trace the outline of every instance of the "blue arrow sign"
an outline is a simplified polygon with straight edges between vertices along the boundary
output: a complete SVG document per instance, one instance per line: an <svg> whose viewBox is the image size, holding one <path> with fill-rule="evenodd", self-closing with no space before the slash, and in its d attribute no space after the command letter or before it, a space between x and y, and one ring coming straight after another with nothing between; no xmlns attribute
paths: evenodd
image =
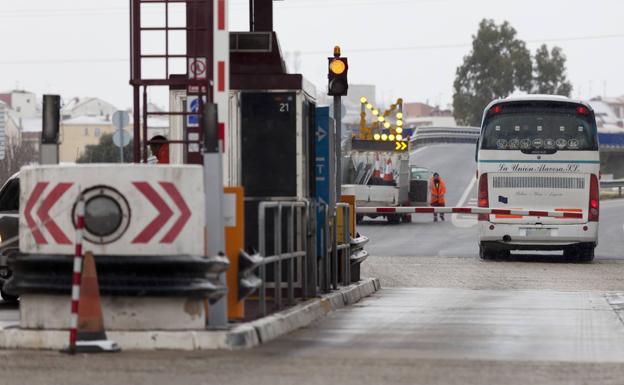
<svg viewBox="0 0 624 385"><path fill-rule="evenodd" d="M191 113L199 113L199 97L195 96L189 96L187 99L187 111ZM187 115L187 127L199 127L199 115Z"/></svg>

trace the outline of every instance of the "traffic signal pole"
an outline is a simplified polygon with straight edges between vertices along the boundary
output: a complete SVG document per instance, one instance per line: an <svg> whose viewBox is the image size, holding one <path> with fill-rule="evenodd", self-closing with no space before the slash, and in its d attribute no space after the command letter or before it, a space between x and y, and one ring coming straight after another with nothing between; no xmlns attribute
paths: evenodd
<svg viewBox="0 0 624 385"><path fill-rule="evenodd" d="M341 96L333 96L334 109L335 129L335 133L336 169L336 202L340 202L341 198L341 183L342 179L341 170L341 158L342 126L341 122L342 118L341 113L342 103Z"/></svg>
<svg viewBox="0 0 624 385"><path fill-rule="evenodd" d="M338 216L337 205L341 200L342 166L341 168L342 154L342 102L341 97L348 95L348 59L341 56L341 50L339 46L334 47L333 57L328 57L328 95L333 96L334 100L335 138L335 167L336 165L335 176L336 193L335 201L336 205L333 208L333 243L334 263L332 267L334 279L332 283L334 289L337 289L338 283L337 279L339 270L338 257L338 241L337 220Z"/></svg>

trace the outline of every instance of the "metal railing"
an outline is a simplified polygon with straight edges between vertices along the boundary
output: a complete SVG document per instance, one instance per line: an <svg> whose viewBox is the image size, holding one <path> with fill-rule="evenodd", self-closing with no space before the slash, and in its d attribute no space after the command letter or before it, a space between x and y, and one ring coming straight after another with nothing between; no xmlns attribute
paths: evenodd
<svg viewBox="0 0 624 385"><path fill-rule="evenodd" d="M340 263L340 269L342 281L342 285L350 285L351 281L351 245L349 204L345 203L336 203L336 217L340 211L342 215L342 235L341 239L342 243L338 243L338 227L336 223L336 247L334 248L335 256L335 263ZM338 279L338 274L336 274L336 282ZM337 267L335 271L339 271Z"/></svg>
<svg viewBox="0 0 624 385"><path fill-rule="evenodd" d="M480 128L474 127L428 127L426 126L417 128L412 137L411 141L414 148L427 144L444 143L476 143L480 134Z"/></svg>
<svg viewBox="0 0 624 385"><path fill-rule="evenodd" d="M602 180L600 181L600 185L601 189L607 189L618 188L618 196L622 196L624 184L624 179L619 179L617 180Z"/></svg>
<svg viewBox="0 0 624 385"><path fill-rule="evenodd" d="M259 273L262 283L259 289L259 311L262 316L267 315L267 266L273 264L274 268L273 273L274 303L277 310L282 309L282 264L286 261L287 299L288 305L293 305L295 300L294 280L295 276L295 261L299 259L299 267L302 272L301 276L302 296L307 293L306 286L307 264L305 260L308 253L307 241L309 206L309 201L268 201L259 203L258 232L259 236L258 241L260 255L264 258L259 268ZM272 255L267 255L266 216L269 209L273 211L273 246ZM286 250L282 250L283 242L283 223L286 223ZM282 216L285 211L286 219Z"/></svg>
<svg viewBox="0 0 624 385"><path fill-rule="evenodd" d="M326 293L343 285L351 285L351 265L356 262L360 263L368 254L362 254L363 241L355 242L356 258L352 256L352 239L350 231L350 206L346 203L337 203L336 212L329 216L329 207L325 204L320 206L325 213L325 222L322 233L322 249L317 253L316 247L309 247L310 231L317 231L310 228L310 215L313 205L306 201L265 201L259 203L258 230L258 246L262 261L259 265L259 276L262 282L258 290L259 314L264 317L267 313L267 288L273 289L273 303L275 311L283 308L282 292L284 288L284 272L286 280L286 302L289 306L294 305L296 293L295 289L296 275L301 288L300 297L307 298L316 296L320 292ZM273 279L267 283L267 268L271 264L273 268ZM267 219L272 217L273 234L267 234ZM342 233L338 235L338 212L342 217ZM273 242L269 248L268 241Z"/></svg>

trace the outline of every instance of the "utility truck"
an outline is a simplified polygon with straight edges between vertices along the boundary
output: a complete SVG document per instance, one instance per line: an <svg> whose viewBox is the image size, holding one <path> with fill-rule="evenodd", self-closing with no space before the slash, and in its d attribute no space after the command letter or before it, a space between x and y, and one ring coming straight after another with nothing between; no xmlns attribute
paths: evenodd
<svg viewBox="0 0 624 385"><path fill-rule="evenodd" d="M357 207L393 207L410 205L409 196L410 177L409 166L409 142L402 141L363 140L352 138L351 147L346 156L347 163L346 172L343 177L342 194L347 195L355 195ZM385 217L389 223L411 222L410 214L389 214L367 214L370 218ZM363 220L363 215L358 214L357 219L358 223Z"/></svg>

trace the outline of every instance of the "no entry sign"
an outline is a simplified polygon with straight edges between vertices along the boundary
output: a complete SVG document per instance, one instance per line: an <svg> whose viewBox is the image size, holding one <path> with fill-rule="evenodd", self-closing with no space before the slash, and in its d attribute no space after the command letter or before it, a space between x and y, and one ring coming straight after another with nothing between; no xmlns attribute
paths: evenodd
<svg viewBox="0 0 624 385"><path fill-rule="evenodd" d="M207 78L207 63L206 58L189 58L188 63L188 73L189 79L193 79L202 80Z"/></svg>

